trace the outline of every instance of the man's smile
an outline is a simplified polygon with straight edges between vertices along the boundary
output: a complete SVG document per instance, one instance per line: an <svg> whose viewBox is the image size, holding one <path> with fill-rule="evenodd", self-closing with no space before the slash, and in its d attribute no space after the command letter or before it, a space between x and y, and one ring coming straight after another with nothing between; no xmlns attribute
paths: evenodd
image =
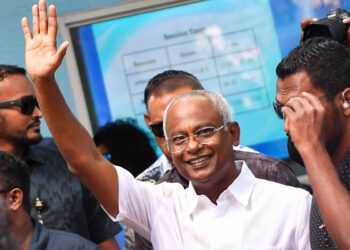
<svg viewBox="0 0 350 250"><path fill-rule="evenodd" d="M202 156L186 161L187 163L191 165L195 168L198 168L203 166L211 159L212 155L210 154L211 155L206 155Z"/></svg>

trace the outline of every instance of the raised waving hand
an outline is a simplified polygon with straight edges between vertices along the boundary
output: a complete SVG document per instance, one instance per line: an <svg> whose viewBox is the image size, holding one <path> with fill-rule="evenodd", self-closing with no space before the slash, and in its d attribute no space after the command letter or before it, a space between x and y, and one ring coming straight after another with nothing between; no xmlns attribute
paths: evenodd
<svg viewBox="0 0 350 250"><path fill-rule="evenodd" d="M60 150L68 164L71 171L80 178L85 185L93 192L95 196L108 212L114 216L118 215L118 180L117 173L111 163L103 157L96 147L89 133L79 122L69 108L65 101L63 96L58 87L54 76L56 69L60 66L68 46L68 42L63 42L57 50L56 46L57 24L56 9L52 4L49 8L47 17L47 10L45 0L40 0L38 5L34 5L32 10L33 14L33 32L31 32L27 18L22 18L22 25L26 43L26 65L29 76L33 79L36 96L47 124Z"/></svg>
<svg viewBox="0 0 350 250"><path fill-rule="evenodd" d="M38 5L34 5L32 8L33 22L32 26L33 32L30 29L27 17L22 18L22 26L26 43L25 56L26 64L26 68L30 77L34 80L53 78L56 70L60 65L66 52L68 46L68 42L63 42L57 50L56 44L57 26L56 8L52 5L48 9L49 17L49 21L47 17L47 10L45 0L40 0Z"/></svg>

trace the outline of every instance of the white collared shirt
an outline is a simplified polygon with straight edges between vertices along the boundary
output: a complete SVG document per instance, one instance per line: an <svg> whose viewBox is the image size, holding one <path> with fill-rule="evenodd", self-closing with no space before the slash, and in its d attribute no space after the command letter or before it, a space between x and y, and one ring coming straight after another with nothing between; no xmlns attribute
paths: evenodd
<svg viewBox="0 0 350 250"><path fill-rule="evenodd" d="M235 164L240 173L233 183L220 195L215 206L205 195L197 195L192 185L185 189L178 183L164 183L156 185L135 180L132 175L125 170L116 166L119 182L119 215L112 220L117 220L132 228L146 238L152 241L154 249L247 249L310 249L309 236L309 215L311 196L304 190L283 185L255 178L245 163Z"/></svg>

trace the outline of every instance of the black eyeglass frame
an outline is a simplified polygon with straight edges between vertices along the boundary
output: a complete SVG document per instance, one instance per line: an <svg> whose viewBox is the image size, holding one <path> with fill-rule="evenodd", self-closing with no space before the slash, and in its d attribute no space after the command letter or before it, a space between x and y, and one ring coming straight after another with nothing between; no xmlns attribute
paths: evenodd
<svg viewBox="0 0 350 250"><path fill-rule="evenodd" d="M149 125L149 127L152 133L157 137L161 138L165 138L164 130L163 129L163 121L159 121L161 122L157 122Z"/></svg>
<svg viewBox="0 0 350 250"><path fill-rule="evenodd" d="M0 103L0 108L8 108L14 106L19 106L21 109L21 113L27 115L32 115L36 107L40 108L39 107L38 103L36 98L32 96L25 96L19 99L3 102ZM28 102L32 102L29 106L25 106Z"/></svg>

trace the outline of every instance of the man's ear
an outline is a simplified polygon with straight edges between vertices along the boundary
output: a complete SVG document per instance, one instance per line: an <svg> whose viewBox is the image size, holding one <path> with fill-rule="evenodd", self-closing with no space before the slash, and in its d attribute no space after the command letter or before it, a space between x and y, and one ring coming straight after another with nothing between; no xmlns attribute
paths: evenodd
<svg viewBox="0 0 350 250"><path fill-rule="evenodd" d="M147 126L148 127L149 127L151 123L150 116L148 112L145 112L144 115L144 120Z"/></svg>
<svg viewBox="0 0 350 250"><path fill-rule="evenodd" d="M18 188L13 188L7 195L7 202L9 211L14 212L18 211L22 205L23 198L23 194L22 190Z"/></svg>
<svg viewBox="0 0 350 250"><path fill-rule="evenodd" d="M342 100L343 104L342 104L344 115L349 116L350 114L350 88L347 88L343 90L342 95Z"/></svg>
<svg viewBox="0 0 350 250"><path fill-rule="evenodd" d="M240 128L238 123L234 121L235 122L232 122L227 125L228 127L229 132L232 136L233 140L233 146L238 146L240 143Z"/></svg>

